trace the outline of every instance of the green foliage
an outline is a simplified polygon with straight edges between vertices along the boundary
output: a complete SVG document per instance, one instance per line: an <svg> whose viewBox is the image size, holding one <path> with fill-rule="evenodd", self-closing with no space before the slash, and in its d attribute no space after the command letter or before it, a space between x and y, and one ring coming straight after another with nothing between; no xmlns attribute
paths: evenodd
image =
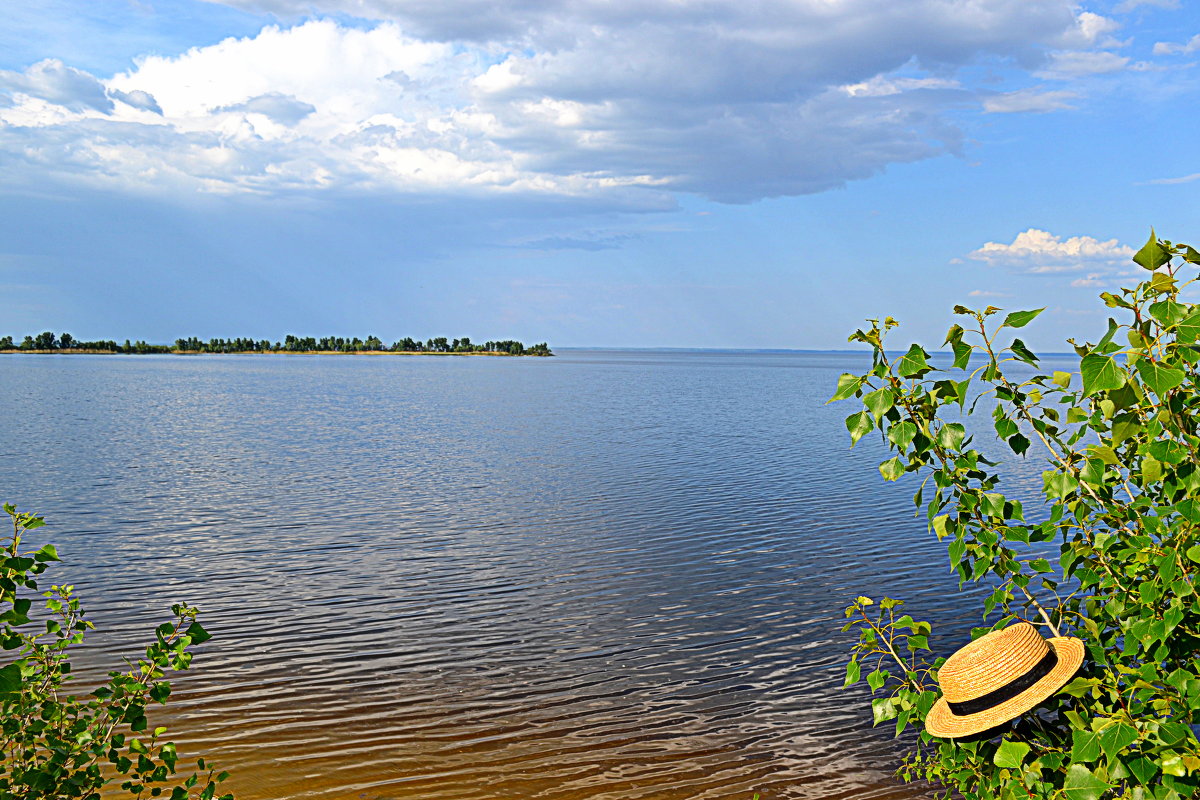
<svg viewBox="0 0 1200 800"><path fill-rule="evenodd" d="M182 776L176 772L179 758L174 743L163 740L166 728L150 728L145 709L153 703L166 703L171 691L166 672L187 669L192 657L189 647L211 638L197 620L197 609L181 604L172 607L173 619L159 626L144 658L130 664L130 670L109 672L109 682L84 698L71 693L69 653L92 627L70 586L55 586L41 593L44 614L32 618L39 577L59 557L53 545L23 549L22 538L45 523L43 518L3 505L13 524L13 534L0 542L0 660L9 661L0 667L0 799L41 800L110 796L165 797L174 800L212 800L226 775L198 761L198 770ZM233 800L226 793L219 800Z"/></svg>
<svg viewBox="0 0 1200 800"><path fill-rule="evenodd" d="M1133 260L1150 272L1135 288L1100 295L1119 314L1096 344L1071 342L1079 361L1076 371L1041 374L1013 361L1036 366L1038 357L1004 329L1025 327L1041 311L1015 311L995 326L996 308L954 310L966 320L950 329L945 342L953 352L953 367L944 371L916 344L894 360L885 350L885 337L897 323L889 318L849 337L873 348L872 370L863 375L842 375L834 398L858 398L865 408L846 419L853 443L874 428L894 454L879 467L889 481L910 474L922 481L915 500L934 534L947 545L950 567L962 584L979 581L992 588L981 608L991 626L974 630L976 637L1021 619L1041 626L1047 635L1078 636L1087 646L1084 670L1037 710L971 739L941 740L925 734L923 722L937 697L937 671L944 660L927 653L930 625L897 615L899 600L860 597L847 610L847 629L858 633L845 680L848 687L867 675L875 723L893 722L898 735L911 725L918 732L898 774L907 780L929 779L949 797L979 800L1029 798L1175 800L1200 795L1200 744L1191 726L1200 722L1200 433L1200 307L1181 298L1195 280L1181 274L1200 263L1196 249L1152 237ZM997 446L1044 460L1044 507L1031 515L1002 491L993 463L953 418L962 413L990 415ZM1042 557L1030 545L1058 542L1057 565ZM962 643L943 642L947 652Z"/></svg>

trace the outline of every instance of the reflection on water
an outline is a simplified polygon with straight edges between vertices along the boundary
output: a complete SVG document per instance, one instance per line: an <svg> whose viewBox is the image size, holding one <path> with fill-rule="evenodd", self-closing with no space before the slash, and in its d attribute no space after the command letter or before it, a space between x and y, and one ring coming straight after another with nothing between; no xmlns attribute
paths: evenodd
<svg viewBox="0 0 1200 800"><path fill-rule="evenodd" d="M906 597L914 613L946 622L950 644L978 619L946 573L946 554L911 515L911 487L882 484L875 442L848 451L842 419L852 408L824 405L838 374L866 363L851 355L719 353L569 352L552 359L285 357L0 357L0 477L5 499L44 513L67 561L52 578L75 583L100 630L81 665L90 677L119 664L179 598L201 606L212 633L164 718L190 754L212 754L242 798L621 799L668 798L916 798L921 794L892 780L896 749L887 730L872 730L862 692L840 692L847 641L838 629L845 600L861 592Z"/></svg>

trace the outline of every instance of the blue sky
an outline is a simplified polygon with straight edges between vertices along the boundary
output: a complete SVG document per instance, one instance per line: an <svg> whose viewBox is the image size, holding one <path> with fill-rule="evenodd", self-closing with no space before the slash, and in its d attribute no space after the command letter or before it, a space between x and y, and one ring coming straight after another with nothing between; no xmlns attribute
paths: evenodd
<svg viewBox="0 0 1200 800"><path fill-rule="evenodd" d="M902 321L901 337L937 345L957 304L1048 308L1026 337L1036 347L1062 350L1065 336L1096 337L1107 313L1095 296L1138 278L1129 258L1154 225L1163 237L1199 244L1200 159L1191 114L1199 99L1200 12L1173 0L1074 3L1058 0L78 0L31 0L8 9L0 34L0 291L6 299L2 335L66 329L78 338L323 335L510 337L567 346L839 348L864 317L891 315Z"/></svg>

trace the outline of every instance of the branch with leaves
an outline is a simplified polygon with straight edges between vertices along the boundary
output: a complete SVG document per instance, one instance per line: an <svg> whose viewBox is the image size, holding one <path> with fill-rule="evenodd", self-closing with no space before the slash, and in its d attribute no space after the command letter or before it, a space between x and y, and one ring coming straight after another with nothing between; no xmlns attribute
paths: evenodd
<svg viewBox="0 0 1200 800"><path fill-rule="evenodd" d="M931 780L948 797L1179 800L1200 794L1200 745L1191 726L1200 721L1200 520L1200 307L1182 295L1197 278L1183 273L1200 265L1200 253L1190 246L1158 239L1154 232L1133 260L1148 272L1145 281L1100 298L1117 313L1095 344L1069 341L1079 359L1077 370L1040 373L1040 358L1014 333L1037 319L1041 309L997 315L1002 309L954 307L964 321L951 326L943 344L952 352L949 370L935 367L927 350L915 344L891 360L885 346L896 320L872 320L849 338L872 348L872 369L863 375L842 374L832 400L858 399L864 408L845 420L853 444L876 429L894 455L879 466L882 477L892 482L910 474L921 482L914 501L937 538L946 543L951 568L963 583L986 581L992 588L981 609L989 625L972 631L975 637L1020 620L1084 640L1088 654L1083 671L1040 709L970 741L935 739L922 730L925 717L936 698L937 661L917 657L928 646L929 624L893 615L898 600L860 598L847 609L847 629L859 633L847 671L847 686L859 681L863 663L874 667L868 678L876 724L895 719L898 736L909 724L921 730L899 773L908 780ZM1029 519L1020 502L1004 494L996 465L954 417L990 412L995 443L1022 457L1042 459L1044 507ZM1037 553L1057 542L1057 564Z"/></svg>
<svg viewBox="0 0 1200 800"><path fill-rule="evenodd" d="M166 674L189 667L192 657L190 648L212 638L197 620L198 609L181 603L172 607L173 619L159 626L144 658L130 663L128 671L110 671L108 683L84 697L71 694L69 654L93 627L70 586L54 586L42 593L44 620L31 618L40 577L59 556L53 544L31 549L22 546L26 535L44 525L44 518L3 505L12 522L12 535L0 541L0 645L4 654L16 659L0 667L0 797L27 800L101 797L100 792L118 787L134 798L166 796L173 800L213 800L227 775L198 760L197 770L185 776L177 774L178 756L174 742L162 740L167 729L158 726L148 733L147 706L165 703L172 692ZM232 800L232 794L222 794L220 800Z"/></svg>

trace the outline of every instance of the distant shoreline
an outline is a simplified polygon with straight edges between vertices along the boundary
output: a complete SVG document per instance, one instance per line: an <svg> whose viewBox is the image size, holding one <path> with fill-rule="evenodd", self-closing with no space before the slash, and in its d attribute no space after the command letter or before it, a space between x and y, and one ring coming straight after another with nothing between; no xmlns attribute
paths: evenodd
<svg viewBox="0 0 1200 800"><path fill-rule="evenodd" d="M178 355L199 356L222 355L254 356L271 355L326 355L349 356L473 356L522 358L523 357L538 358L546 356L525 353L516 354L499 351L483 351L461 352L368 350L360 351L317 350L307 351L283 350L251 351L241 351L225 353L195 350L171 350L163 352L125 353L113 350L85 349L24 349L15 348L0 350L0 355L11 354L80 355Z"/></svg>

